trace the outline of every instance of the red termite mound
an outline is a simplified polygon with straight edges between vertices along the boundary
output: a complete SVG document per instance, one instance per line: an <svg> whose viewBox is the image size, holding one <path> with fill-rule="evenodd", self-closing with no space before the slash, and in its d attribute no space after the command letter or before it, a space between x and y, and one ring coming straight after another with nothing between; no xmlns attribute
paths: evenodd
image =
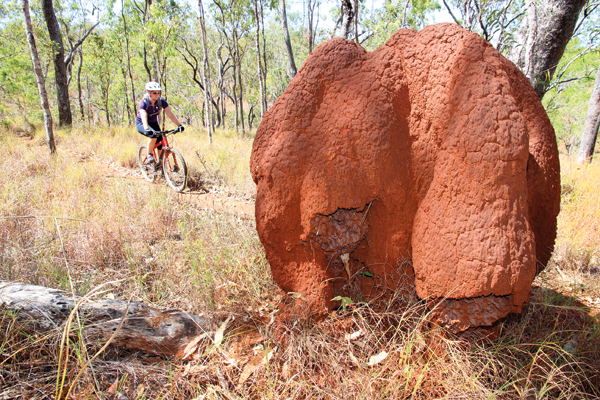
<svg viewBox="0 0 600 400"><path fill-rule="evenodd" d="M476 326L489 325L511 312L519 312L528 298L533 278L549 260L554 244L560 197L558 154L554 131L540 102L525 76L481 37L452 24L438 24L419 31L399 30L381 47L370 53L350 40L332 39L315 49L282 96L264 116L255 138L250 166L257 187L256 214L257 229L276 281L284 291L301 293L315 313L321 315L336 306L335 295L365 300L395 289L409 277L420 299L441 300L436 309L437 321L457 331Z"/></svg>

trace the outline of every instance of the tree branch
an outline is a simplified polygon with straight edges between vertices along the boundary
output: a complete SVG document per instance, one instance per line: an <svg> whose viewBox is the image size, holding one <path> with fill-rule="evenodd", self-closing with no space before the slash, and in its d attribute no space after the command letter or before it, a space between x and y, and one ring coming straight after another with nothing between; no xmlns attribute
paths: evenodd
<svg viewBox="0 0 600 400"><path fill-rule="evenodd" d="M84 35L84 36L75 43L72 47L68 55L65 59L64 61L67 66L72 62L73 56L75 52L78 48L86 39L91 33L95 27L99 25L101 23L99 22L98 22L90 28Z"/></svg>
<svg viewBox="0 0 600 400"><path fill-rule="evenodd" d="M446 1L447 0L443 0L443 2L447 10L455 22L457 24L461 26L463 25L459 22L459 21L454 15L451 9Z"/></svg>

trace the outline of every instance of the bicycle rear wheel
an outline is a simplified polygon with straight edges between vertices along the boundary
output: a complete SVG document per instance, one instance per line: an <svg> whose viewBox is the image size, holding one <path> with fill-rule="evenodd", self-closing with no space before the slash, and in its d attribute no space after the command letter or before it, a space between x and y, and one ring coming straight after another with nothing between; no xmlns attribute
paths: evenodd
<svg viewBox="0 0 600 400"><path fill-rule="evenodd" d="M154 165L146 165L145 163L148 153L148 149L146 145L141 145L138 151L138 163L142 174L145 179L150 182L154 182L157 176L156 170Z"/></svg>
<svg viewBox="0 0 600 400"><path fill-rule="evenodd" d="M163 172L169 186L175 191L180 192L184 190L186 186L188 176L186 163L182 156L177 150L170 149L163 161Z"/></svg>

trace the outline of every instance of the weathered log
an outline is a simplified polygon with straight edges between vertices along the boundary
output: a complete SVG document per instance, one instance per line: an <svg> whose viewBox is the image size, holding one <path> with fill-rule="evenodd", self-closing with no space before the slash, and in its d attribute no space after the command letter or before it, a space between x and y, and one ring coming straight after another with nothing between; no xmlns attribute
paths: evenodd
<svg viewBox="0 0 600 400"><path fill-rule="evenodd" d="M44 287L19 283L0 281L0 309L9 310L26 328L38 331L56 330L62 332L71 313L75 310L79 315L85 337L89 340L100 338L107 340L116 332L112 343L120 347L144 351L157 354L182 358L190 353L188 345L198 343L197 338L215 330L217 326L217 321L176 310L160 310L138 302L129 302L106 299L91 301L85 297L71 296L63 291ZM117 330L125 315L121 328Z"/></svg>

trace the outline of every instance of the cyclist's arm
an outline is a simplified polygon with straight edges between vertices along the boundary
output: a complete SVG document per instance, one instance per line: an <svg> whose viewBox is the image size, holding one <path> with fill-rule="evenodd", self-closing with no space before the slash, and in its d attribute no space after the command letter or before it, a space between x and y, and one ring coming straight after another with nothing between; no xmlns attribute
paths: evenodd
<svg viewBox="0 0 600 400"><path fill-rule="evenodd" d="M147 114L146 110L140 108L139 111L140 117L142 121L143 127L144 125L144 130L149 130L149 126L148 121Z"/></svg>
<svg viewBox="0 0 600 400"><path fill-rule="evenodd" d="M164 109L164 110L166 114L173 123L177 126L181 125L177 118L175 116L172 112L170 108L171 107L168 107Z"/></svg>

